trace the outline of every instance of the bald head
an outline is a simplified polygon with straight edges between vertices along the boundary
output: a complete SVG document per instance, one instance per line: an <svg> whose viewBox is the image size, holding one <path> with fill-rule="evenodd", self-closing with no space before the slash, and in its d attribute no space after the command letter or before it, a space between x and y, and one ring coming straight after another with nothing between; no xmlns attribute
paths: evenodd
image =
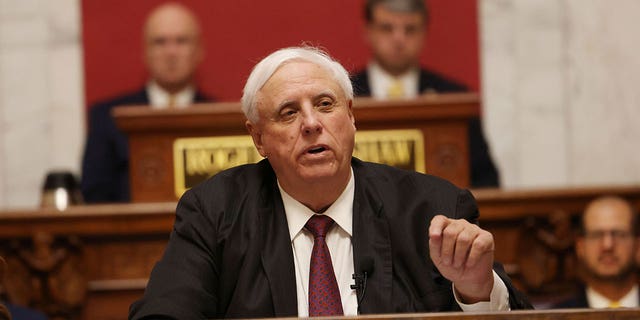
<svg viewBox="0 0 640 320"><path fill-rule="evenodd" d="M586 207L582 217L582 225L583 231L591 225L598 225L604 221L612 219L621 221L631 230L633 234L637 234L637 216L636 212L629 202L617 196L603 196L591 201Z"/></svg>
<svg viewBox="0 0 640 320"><path fill-rule="evenodd" d="M151 78L168 92L176 92L181 90L192 83L196 69L202 59L203 55L200 38L200 28L196 18L190 10L182 5L174 3L168 3L155 8L149 15L144 27L145 61Z"/></svg>

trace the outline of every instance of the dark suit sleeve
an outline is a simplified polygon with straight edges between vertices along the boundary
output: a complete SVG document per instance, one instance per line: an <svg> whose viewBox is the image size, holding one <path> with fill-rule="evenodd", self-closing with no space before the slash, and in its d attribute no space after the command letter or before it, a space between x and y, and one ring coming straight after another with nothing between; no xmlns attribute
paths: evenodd
<svg viewBox="0 0 640 320"><path fill-rule="evenodd" d="M499 187L499 177L497 169L491 158L489 148L482 130L481 120L478 118L473 118L468 121L468 136L470 160L471 182L471 186L476 188L481 187Z"/></svg>
<svg viewBox="0 0 640 320"><path fill-rule="evenodd" d="M179 202L176 213L176 220L174 228L162 259L157 263L153 270L143 298L132 305L130 309L129 319L205 319L218 317L217 312L218 298L217 293L219 268L218 255L215 249L217 222L207 215L195 193L188 191Z"/></svg>
<svg viewBox="0 0 640 320"><path fill-rule="evenodd" d="M89 129L82 164L82 177L81 188L85 202L90 203L113 202L129 202L128 167L128 145L125 137L118 129L110 113L113 106L106 104L91 107L89 117Z"/></svg>
<svg viewBox="0 0 640 320"><path fill-rule="evenodd" d="M565 300L560 301L559 303L554 304L549 308L554 309L559 309L582 308L590 308L586 293L586 288L584 285L580 284L577 289L573 296L570 297Z"/></svg>

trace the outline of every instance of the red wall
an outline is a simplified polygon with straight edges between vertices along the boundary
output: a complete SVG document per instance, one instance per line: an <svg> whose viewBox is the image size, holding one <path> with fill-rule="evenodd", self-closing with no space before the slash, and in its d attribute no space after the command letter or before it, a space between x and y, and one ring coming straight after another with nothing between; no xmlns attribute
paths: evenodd
<svg viewBox="0 0 640 320"><path fill-rule="evenodd" d="M323 47L351 71L365 65L369 55L362 36L363 24L361 8L363 0L326 0L322 1L278 0L261 1L255 0L214 1L200 0L184 0L183 3L194 10L202 25L206 56L198 74L198 85L203 91L221 101L238 100L245 80L253 65L262 57L278 48L300 44L304 42ZM88 104L116 95L124 91L137 89L147 80L142 60L142 48L141 31L146 14L155 6L163 2L158 0L112 0L106 1L82 0L82 11L86 100ZM463 83L476 91L479 85L477 16L475 0L429 0L432 20L426 41L426 49L422 58L423 64Z"/></svg>

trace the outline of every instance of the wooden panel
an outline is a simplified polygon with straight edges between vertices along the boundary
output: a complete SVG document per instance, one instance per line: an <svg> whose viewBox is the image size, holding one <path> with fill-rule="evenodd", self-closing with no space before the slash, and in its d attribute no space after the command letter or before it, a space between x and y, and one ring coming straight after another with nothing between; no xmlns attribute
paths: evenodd
<svg viewBox="0 0 640 320"><path fill-rule="evenodd" d="M174 221L176 202L74 206L63 212L47 209L0 211L0 255L6 259L8 266L5 286L10 300L43 309L53 317L60 316L71 319L123 319L131 303L141 296L154 263L161 257ZM636 208L640 208L640 187L624 187L507 191L495 190L474 190L481 214L481 226L494 234L496 245L496 260L502 262L515 283L540 307L564 297L575 280L575 270L566 270L573 256L571 242L568 247L544 245L550 240L562 245L562 225L553 221L558 212L565 213L573 224L587 202L602 194L616 194L631 200ZM496 319L601 319L602 313L534 313L519 317L514 314L502 314ZM626 313L606 314L607 319L629 319ZM494 319L484 314L480 319ZM438 320L445 315L434 315Z"/></svg>
<svg viewBox="0 0 640 320"><path fill-rule="evenodd" d="M18 304L26 305L45 311L54 319L125 319L128 307L135 298L141 296L152 268L161 255L168 239L174 220L175 202L128 205L95 205L71 207L64 212L48 209L43 209L0 212L0 255L6 258L8 265L7 276L5 280L6 291L10 300Z"/></svg>
<svg viewBox="0 0 640 320"><path fill-rule="evenodd" d="M132 202L168 201L177 200L174 191L173 160L173 143L176 138L239 135L246 135L245 118L241 111L240 104L228 102L198 105L184 109L155 110L144 106L119 108L114 109L114 116L119 127L129 136L131 193ZM446 179L461 187L468 187L470 182L467 127L468 119L479 115L479 100L477 95L472 93L433 95L414 100L393 100L379 101L368 98L359 98L354 101L354 113L358 130L410 129L418 129L422 131L425 144L425 167L428 172Z"/></svg>

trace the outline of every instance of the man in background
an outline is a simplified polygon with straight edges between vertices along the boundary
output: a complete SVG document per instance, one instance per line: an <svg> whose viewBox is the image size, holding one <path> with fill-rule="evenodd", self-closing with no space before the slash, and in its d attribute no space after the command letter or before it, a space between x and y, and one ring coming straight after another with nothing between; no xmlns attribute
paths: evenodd
<svg viewBox="0 0 640 320"><path fill-rule="evenodd" d="M113 202L128 202L130 198L129 175L129 154L127 138L117 127L110 113L114 107L125 105L150 105L153 109L176 108L183 108L197 102L205 102L209 99L196 89L194 82L195 72L203 57L200 28L196 18L190 10L180 4L168 3L155 8L149 15L145 23L143 32L144 50L144 61L149 74L149 82L139 90L91 106L89 118L89 130L83 158L81 190L86 203Z"/></svg>
<svg viewBox="0 0 640 320"><path fill-rule="evenodd" d="M638 290L636 256L640 241L638 234L638 215L630 203L621 198L612 196L606 196L595 199L588 205L582 217L580 234L576 241L576 254L582 266L584 285L574 297L554 306L558 308L597 308L638 307L640 302Z"/></svg>
<svg viewBox="0 0 640 320"><path fill-rule="evenodd" d="M372 54L372 59L365 69L359 71L352 78L355 96L370 96L377 99L415 98L423 94L461 92L468 90L465 86L420 66L420 55L423 49L429 15L424 0L366 0L364 13L366 24L366 38ZM499 187L499 176L492 160L482 131L480 119L476 118L469 120L468 136L469 142L471 187Z"/></svg>

